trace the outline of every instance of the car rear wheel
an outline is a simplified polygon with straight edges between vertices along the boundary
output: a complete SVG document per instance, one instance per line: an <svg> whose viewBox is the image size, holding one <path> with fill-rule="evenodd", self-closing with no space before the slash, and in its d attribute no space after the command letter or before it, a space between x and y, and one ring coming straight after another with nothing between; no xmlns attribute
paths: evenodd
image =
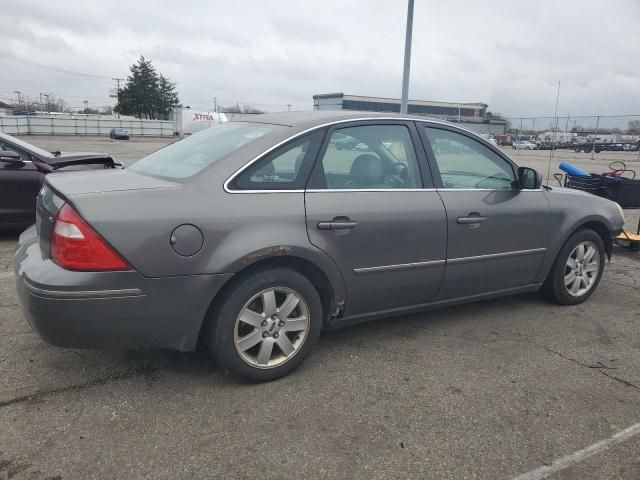
<svg viewBox="0 0 640 480"><path fill-rule="evenodd" d="M271 270L263 270L241 279L232 288L212 318L213 323L207 334L208 347L220 366L226 371L251 381L260 382L273 380L288 374L303 362L317 341L322 327L322 308L320 298L313 284L304 276L294 270L280 268Z"/></svg>
<svg viewBox="0 0 640 480"><path fill-rule="evenodd" d="M543 287L543 292L551 299L560 304L567 305L573 305L581 303L588 299L594 291L599 283L603 272L605 261L605 251L604 244L600 236L592 230L584 229L573 234L562 248Z"/></svg>

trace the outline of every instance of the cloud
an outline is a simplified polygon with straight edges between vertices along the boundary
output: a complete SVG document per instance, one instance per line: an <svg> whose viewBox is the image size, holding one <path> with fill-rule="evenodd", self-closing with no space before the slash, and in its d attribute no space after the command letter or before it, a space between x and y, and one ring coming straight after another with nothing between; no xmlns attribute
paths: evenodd
<svg viewBox="0 0 640 480"><path fill-rule="evenodd" d="M114 0L89 2L76 0L62 2L4 0L0 50L44 64L107 76L126 76L130 64L141 54L151 59L157 68L176 82L182 101L196 108L210 109L215 96L221 104L250 103L268 110L312 108L312 94L339 91L354 94L396 97L400 95L406 8L405 0L364 0L309 2L281 0L222 2L199 0L187 2ZM489 103L490 109L509 115L553 115L557 80L562 81L560 111L578 114L607 114L640 113L640 65L635 56L640 41L640 4L635 0L613 0L597 9L577 0L544 0L534 4L501 0L489 2L454 0L447 2L416 2L410 98L449 101L477 101ZM0 58L0 97L18 89L36 97L40 91L52 91L79 105L84 98L97 105L113 102L107 97L114 82L53 73Z"/></svg>

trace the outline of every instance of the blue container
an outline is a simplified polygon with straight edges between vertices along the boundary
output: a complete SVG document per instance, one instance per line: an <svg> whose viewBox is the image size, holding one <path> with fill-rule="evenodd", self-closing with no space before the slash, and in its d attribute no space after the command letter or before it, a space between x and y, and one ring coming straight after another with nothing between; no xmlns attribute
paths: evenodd
<svg viewBox="0 0 640 480"><path fill-rule="evenodd" d="M560 163L559 168L569 175L573 176L590 177L590 174L579 168L569 163L563 161L563 162Z"/></svg>

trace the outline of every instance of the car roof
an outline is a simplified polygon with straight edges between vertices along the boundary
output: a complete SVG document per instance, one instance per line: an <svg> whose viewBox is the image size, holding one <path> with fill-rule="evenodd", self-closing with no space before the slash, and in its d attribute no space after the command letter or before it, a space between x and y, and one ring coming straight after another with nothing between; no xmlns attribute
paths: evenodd
<svg viewBox="0 0 640 480"><path fill-rule="evenodd" d="M424 121L434 121L440 123L450 123L435 119L430 119L424 116L406 115L396 113L378 112L353 111L335 110L312 110L310 111L280 112L274 113L236 115L231 121L251 122L272 124L293 127L304 126L308 128L319 125L347 120L366 119L385 118L410 119Z"/></svg>

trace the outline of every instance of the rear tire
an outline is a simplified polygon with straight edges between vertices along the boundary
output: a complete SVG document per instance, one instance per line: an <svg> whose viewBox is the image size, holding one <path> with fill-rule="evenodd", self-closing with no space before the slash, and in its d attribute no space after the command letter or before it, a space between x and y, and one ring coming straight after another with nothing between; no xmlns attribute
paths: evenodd
<svg viewBox="0 0 640 480"><path fill-rule="evenodd" d="M225 371L252 382L262 382L274 380L288 374L300 365L316 344L322 328L323 311L319 295L313 284L303 275L294 270L283 268L260 270L238 280L212 314L210 327L206 333L206 342L211 354Z"/></svg>
<svg viewBox="0 0 640 480"><path fill-rule="evenodd" d="M575 305L586 301L596 289L601 279L605 262L605 247L601 238L595 231L588 229L582 229L573 234L562 247L542 288L542 293L551 300L562 305Z"/></svg>

